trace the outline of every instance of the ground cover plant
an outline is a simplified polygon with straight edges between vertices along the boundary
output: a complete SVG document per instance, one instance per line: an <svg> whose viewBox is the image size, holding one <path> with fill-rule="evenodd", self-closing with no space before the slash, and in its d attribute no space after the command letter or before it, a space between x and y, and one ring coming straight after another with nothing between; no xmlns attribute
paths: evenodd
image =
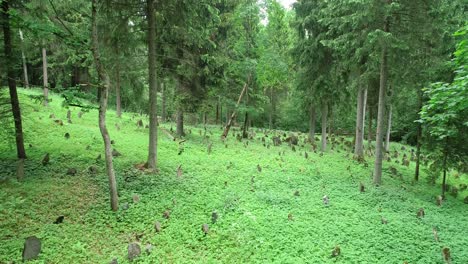
<svg viewBox="0 0 468 264"><path fill-rule="evenodd" d="M145 160L148 129L136 125L140 118L147 125L147 117L125 112L120 119L110 110L108 124L114 147L121 155L114 158L121 208L116 212L110 212L105 162L97 157L104 154L97 123L97 110L86 111L78 119L79 107L63 108L61 96L53 94L46 109L29 97L40 93L33 90L20 90L20 100L23 107L24 134L29 156L25 163L26 176L22 182L15 181L16 164L11 162L16 152L6 144L1 144L0 241L0 263L21 262L24 240L34 235L42 240L42 253L30 263L108 263L115 258L121 263L128 263L127 248L130 243L140 243L142 254L133 261L139 263L402 263L444 263L443 248L449 248L452 263L464 263L468 258L468 211L463 201L468 192L460 190L457 197L448 195L440 207L435 200L440 193L440 178L434 186L426 180L430 177L424 172L419 182L413 182L414 161L407 166L399 162L404 153L410 154L411 147L392 143L391 153L399 152L401 156L384 162L384 184L378 187L372 185L372 160L367 158L369 164L355 161L345 143L353 139L337 137L332 150L325 153L315 152L310 144L304 144L305 135L300 133L298 145L273 146L272 133L254 127L250 131L251 139L237 140L236 135L242 132L236 127L224 142L218 139L222 132L221 126L207 126L206 134L203 126L188 126L184 143L170 136L173 123L160 124L158 173L148 173L140 166ZM447 180L450 186L466 184L468 176L452 171ZM67 110L71 111L71 123L58 124L55 120L66 120ZM50 155L49 165L41 165L45 153ZM202 224L207 224L209 229L205 235ZM63 216L63 222L54 224L59 216ZM417 215L421 207L425 215Z"/></svg>

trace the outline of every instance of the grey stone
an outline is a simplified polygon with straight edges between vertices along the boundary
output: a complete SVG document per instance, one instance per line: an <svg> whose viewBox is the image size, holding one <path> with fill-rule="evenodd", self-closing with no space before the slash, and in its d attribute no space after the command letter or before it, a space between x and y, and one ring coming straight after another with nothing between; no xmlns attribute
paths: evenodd
<svg viewBox="0 0 468 264"><path fill-rule="evenodd" d="M33 236L29 237L28 237L25 242L22 257L23 257L23 261L32 259L37 258L41 251L41 242L37 237Z"/></svg>
<svg viewBox="0 0 468 264"><path fill-rule="evenodd" d="M141 254L141 249L139 244L137 243L132 243L128 245L128 257L129 261L133 261L136 258Z"/></svg>

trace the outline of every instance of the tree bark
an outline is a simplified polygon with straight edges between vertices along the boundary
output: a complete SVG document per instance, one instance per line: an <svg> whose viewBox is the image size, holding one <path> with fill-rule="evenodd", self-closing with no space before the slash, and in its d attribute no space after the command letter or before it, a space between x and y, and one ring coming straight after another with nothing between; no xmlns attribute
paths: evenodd
<svg viewBox="0 0 468 264"><path fill-rule="evenodd" d="M26 88L29 88L29 81L27 67L26 58L24 52L24 44L23 46L24 41L23 34L21 30L19 30L19 32L21 43L21 48L22 62L23 70L24 84Z"/></svg>
<svg viewBox="0 0 468 264"><path fill-rule="evenodd" d="M315 142L315 130L316 116L316 112L314 104L312 104L310 105L309 114L309 139L311 143Z"/></svg>
<svg viewBox="0 0 468 264"><path fill-rule="evenodd" d="M166 87L164 81L161 82L161 86L162 104L162 109L161 114L162 122L166 122L167 117L166 102L167 95L166 94Z"/></svg>
<svg viewBox="0 0 468 264"><path fill-rule="evenodd" d="M246 83L245 83L240 95L236 104L236 108L234 109L232 114L230 118L229 117L227 114L227 123L224 129L223 133L221 137L222 139L226 138L233 123L236 117L237 113L237 109L243 97L247 90L250 80L250 75L249 77Z"/></svg>
<svg viewBox="0 0 468 264"><path fill-rule="evenodd" d="M116 114L118 118L121 118L122 113L121 100L121 90L120 71L120 67L119 62L116 66L116 70L115 77L116 79L115 84L116 102Z"/></svg>
<svg viewBox="0 0 468 264"><path fill-rule="evenodd" d="M421 146L422 144L422 124L419 122L417 122L417 137L416 156L416 160L415 177L415 181L419 181L420 167ZM418 113L421 111L423 102L422 97L422 93L423 93L421 89L419 89L418 92Z"/></svg>
<svg viewBox="0 0 468 264"><path fill-rule="evenodd" d="M97 24L97 15L96 0L92 0L92 38L91 47L94 59L94 60L100 83L99 87L100 93L99 116L99 127L104 142L106 166L109 183L111 206L113 211L118 211L118 202L117 185L113 166L110 137L106 125L106 114L108 99L108 95L110 83L109 78L101 62L98 39Z"/></svg>
<svg viewBox="0 0 468 264"><path fill-rule="evenodd" d="M383 143L385 114L385 105L387 82L387 74L388 70L387 59L387 46L384 44L382 48L381 56L380 75L379 99L378 104L377 127L376 136L376 145L375 158L373 178L373 183L377 186L381 184L382 169L383 151ZM384 31L389 33L389 22L386 16L384 24ZM391 2L391 0L387 0L387 4Z"/></svg>
<svg viewBox="0 0 468 264"><path fill-rule="evenodd" d="M272 129L275 127L276 119L275 121L276 113L276 98L273 87L270 87L270 100L271 106L269 118L269 128Z"/></svg>
<svg viewBox="0 0 468 264"><path fill-rule="evenodd" d="M370 104L368 104L368 135L367 133L368 148L371 148L372 144L372 129L373 121L372 123L374 116L373 118L373 113L372 108Z"/></svg>
<svg viewBox="0 0 468 264"><path fill-rule="evenodd" d="M389 108L388 119L386 135L385 146L385 151L387 154L390 150L390 137L391 133L392 115L392 107L390 104Z"/></svg>
<svg viewBox="0 0 468 264"><path fill-rule="evenodd" d="M364 132L363 127L364 129L365 102L366 92L364 92L368 89L361 87L358 89L357 104L356 124L355 139L355 149L354 154L356 159L363 159L364 157L364 150L363 146Z"/></svg>
<svg viewBox="0 0 468 264"><path fill-rule="evenodd" d="M245 114L243 129L242 137L244 138L248 138L248 133L247 133L249 125L249 118L248 111L246 111ZM245 92L246 102L246 106L248 106L249 101L248 86Z"/></svg>
<svg viewBox="0 0 468 264"><path fill-rule="evenodd" d="M147 0L147 9L148 31L148 59L149 91L149 137L148 154L147 167L150 169L156 169L157 163L157 96L156 61L156 26L154 4L154 0Z"/></svg>
<svg viewBox="0 0 468 264"><path fill-rule="evenodd" d="M215 123L218 124L220 115L220 107L219 98L216 104L216 119Z"/></svg>
<svg viewBox="0 0 468 264"><path fill-rule="evenodd" d="M184 126L183 122L184 114L182 109L179 105L178 111L177 109L176 126L176 134L180 137L185 136L184 130Z"/></svg>
<svg viewBox="0 0 468 264"><path fill-rule="evenodd" d="M362 125L361 129L362 133L362 144L364 145L365 127L366 114L367 100L368 91L367 86L364 90L364 98L363 102L362 117Z"/></svg>
<svg viewBox="0 0 468 264"><path fill-rule="evenodd" d="M10 26L9 5L8 0L2 0L2 10L4 42L4 51L6 62L7 76L7 80L9 89L10 101L12 108L12 113L14 118L15 130L15 136L17 152L17 157L20 159L26 159L26 154L24 146L24 140L23 135L22 124L21 111L17 91L15 75L13 67L13 57Z"/></svg>
<svg viewBox="0 0 468 264"><path fill-rule="evenodd" d="M326 102L322 102L321 117L322 122L321 127L322 125L321 144L321 151L324 152L326 151L327 141L327 121L328 109L328 105Z"/></svg>
<svg viewBox="0 0 468 264"><path fill-rule="evenodd" d="M443 161L443 173L442 190L442 198L445 199L446 183L447 166L448 150L448 137L446 137L446 147L445 145L443 156L444 154Z"/></svg>
<svg viewBox="0 0 468 264"><path fill-rule="evenodd" d="M46 50L43 46L42 51L43 69L43 86L44 102L44 106L48 106L48 73L47 69L48 65L47 60L47 55Z"/></svg>

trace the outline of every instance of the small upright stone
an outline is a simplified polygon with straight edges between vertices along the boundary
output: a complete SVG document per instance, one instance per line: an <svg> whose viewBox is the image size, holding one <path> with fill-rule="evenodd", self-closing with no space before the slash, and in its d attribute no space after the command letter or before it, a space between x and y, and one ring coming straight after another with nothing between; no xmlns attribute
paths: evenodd
<svg viewBox="0 0 468 264"><path fill-rule="evenodd" d="M128 245L128 257L129 261L133 261L136 258L141 254L141 249L139 244L137 243L132 243Z"/></svg>
<svg viewBox="0 0 468 264"><path fill-rule="evenodd" d="M113 258L111 262L109 263L112 264L118 264L118 262L117 258Z"/></svg>
<svg viewBox="0 0 468 264"><path fill-rule="evenodd" d="M26 238L22 255L23 261L29 260L37 258L41 251L41 242L37 237L33 236Z"/></svg>
<svg viewBox="0 0 468 264"><path fill-rule="evenodd" d="M154 228L155 226L155 231L158 233L160 233L162 229L161 227L161 223L159 221L155 222Z"/></svg>

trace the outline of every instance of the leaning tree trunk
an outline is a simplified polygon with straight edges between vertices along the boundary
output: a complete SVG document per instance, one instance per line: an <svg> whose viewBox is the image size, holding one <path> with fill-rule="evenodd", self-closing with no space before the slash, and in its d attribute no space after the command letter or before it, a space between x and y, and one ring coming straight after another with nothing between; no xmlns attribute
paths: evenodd
<svg viewBox="0 0 468 264"><path fill-rule="evenodd" d="M421 146L422 144L422 124L419 122L417 122L417 137L416 156L416 160L415 177L415 181L419 181L420 167ZM422 107L422 94L423 92L420 88L418 91L418 113L421 111Z"/></svg>
<svg viewBox="0 0 468 264"><path fill-rule="evenodd" d="M356 159L360 160L364 158L364 150L363 146L364 132L363 128L364 128L365 103L366 91L367 89L360 87L358 91L357 104L356 124L355 141L355 149L354 154Z"/></svg>
<svg viewBox="0 0 468 264"><path fill-rule="evenodd" d="M237 110L243 97L246 92L247 91L250 80L250 76L249 75L247 82L245 83L240 95L236 104L236 106L232 113L231 117L230 118L227 112L227 119L226 121L227 123L224 129L223 133L221 137L223 139L227 138L227 136L232 125L235 119L237 114Z"/></svg>
<svg viewBox="0 0 468 264"><path fill-rule="evenodd" d="M362 144L364 145L365 127L366 114L367 102L368 89L366 87L364 90L363 111L362 112L362 125L361 129L362 133Z"/></svg>
<svg viewBox="0 0 468 264"><path fill-rule="evenodd" d="M184 129L184 121L183 123L184 114L182 109L179 105L178 111L177 109L176 126L176 134L180 137L185 136Z"/></svg>
<svg viewBox="0 0 468 264"><path fill-rule="evenodd" d="M315 140L315 129L316 117L316 113L314 104L312 104L310 105L309 114L309 139L312 144Z"/></svg>
<svg viewBox="0 0 468 264"><path fill-rule="evenodd" d="M378 105L377 125L376 138L376 145L375 158L373 178L373 183L377 186L381 184L382 169L383 151L383 140L385 124L384 125L385 117L385 105L387 82L388 67L387 63L387 46L384 44L381 55L380 76L379 98ZM389 32L389 25L388 18L385 18L384 29L385 32ZM392 0L387 0L388 4Z"/></svg>
<svg viewBox="0 0 468 264"><path fill-rule="evenodd" d="M113 211L118 211L118 202L117 185L113 165L110 137L106 125L106 114L108 99L108 95L110 83L109 78L101 62L98 39L97 24L97 19L96 0L92 0L92 32L91 47L97 72L99 77L100 84L98 89L100 90L99 119L99 126L104 143L106 166L109 182L110 195L111 201L111 207Z"/></svg>
<svg viewBox="0 0 468 264"><path fill-rule="evenodd" d="M326 151L327 141L327 121L328 109L328 105L326 102L322 102L321 116L322 124L321 123L322 128L321 141L321 151L324 152Z"/></svg>
<svg viewBox="0 0 468 264"><path fill-rule="evenodd" d="M44 106L48 106L48 75L47 66L48 68L46 49L44 48L42 48L43 69L43 86L44 102Z"/></svg>
<svg viewBox="0 0 468 264"><path fill-rule="evenodd" d="M149 111L149 137L148 154L147 167L150 169L156 169L157 161L157 92L156 67L156 26L154 4L154 0L147 0L147 9L148 31L148 58L149 90L149 102L150 106Z"/></svg>
<svg viewBox="0 0 468 264"><path fill-rule="evenodd" d="M23 34L21 30L19 30L19 32L21 43L21 48L22 62L23 70L24 80L24 84L26 88L29 88L29 81L27 67L26 58L24 52L24 44L23 46L24 41Z"/></svg>
<svg viewBox="0 0 468 264"><path fill-rule="evenodd" d="M7 81L9 89L10 99L14 119L15 129L15 136L17 152L17 157L20 159L26 159L26 151L25 153L22 125L21 111L17 92L16 81L13 66L13 57L11 37L10 27L9 6L8 0L3 0L2 3L3 28L4 40L4 51L6 62L7 77Z"/></svg>
<svg viewBox="0 0 468 264"><path fill-rule="evenodd" d="M385 151L387 154L390 150L390 137L391 133L392 115L392 107L390 104L389 108L388 119L386 135L385 146Z"/></svg>

